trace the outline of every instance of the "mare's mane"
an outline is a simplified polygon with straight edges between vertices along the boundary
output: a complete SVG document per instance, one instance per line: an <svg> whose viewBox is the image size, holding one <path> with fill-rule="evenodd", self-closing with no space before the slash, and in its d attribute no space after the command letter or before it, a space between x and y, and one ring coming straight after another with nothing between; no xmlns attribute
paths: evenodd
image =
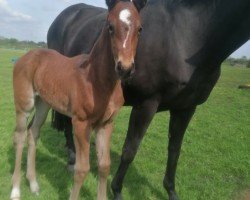
<svg viewBox="0 0 250 200"><path fill-rule="evenodd" d="M217 4L222 0L162 0L165 1L166 7L169 8L169 7L173 8L173 7L182 5L183 6L189 7L197 5L202 5L207 6Z"/></svg>

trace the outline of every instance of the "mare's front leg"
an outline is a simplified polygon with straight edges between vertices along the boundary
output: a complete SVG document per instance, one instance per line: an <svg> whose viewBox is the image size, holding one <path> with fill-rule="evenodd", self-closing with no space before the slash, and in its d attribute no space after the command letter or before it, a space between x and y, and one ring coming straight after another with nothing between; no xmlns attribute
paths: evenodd
<svg viewBox="0 0 250 200"><path fill-rule="evenodd" d="M82 121L76 117L72 117L72 122L74 130L74 136L76 152L76 161L75 166L74 181L74 185L72 191L71 190L70 200L77 200L79 195L79 194L82 184L88 173L90 168L89 159L90 137L91 131L91 127L88 121Z"/></svg>
<svg viewBox="0 0 250 200"><path fill-rule="evenodd" d="M114 199L118 200L122 199L121 193L123 181L128 168L131 162L133 161L136 154L141 141L153 117L157 111L157 110L159 103L158 99L151 99L145 101L141 104L138 106L134 106L131 113L128 132L126 138L123 148L123 150L119 167L114 178L112 182L112 188L114 195Z"/></svg>
<svg viewBox="0 0 250 200"><path fill-rule="evenodd" d="M97 129L96 142L96 148L98 160L98 171L99 175L98 190L97 199L100 200L106 200L107 198L106 189L107 191L107 178L109 174L110 168L110 144L111 136L113 129L113 124L114 123L110 122L109 123Z"/></svg>
<svg viewBox="0 0 250 200"><path fill-rule="evenodd" d="M163 184L168 193L169 197L169 200L177 200L179 199L175 190L175 177L178 159L180 154L181 147L184 134L189 123L194 113L195 109L196 108L189 108L191 109L181 110L171 110L170 113L169 135L168 157L167 166L164 179Z"/></svg>

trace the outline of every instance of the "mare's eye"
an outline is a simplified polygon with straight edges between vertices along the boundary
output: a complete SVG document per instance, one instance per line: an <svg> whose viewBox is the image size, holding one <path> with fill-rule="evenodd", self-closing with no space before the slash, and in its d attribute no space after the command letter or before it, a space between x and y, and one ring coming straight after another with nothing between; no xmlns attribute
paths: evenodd
<svg viewBox="0 0 250 200"><path fill-rule="evenodd" d="M142 27L139 27L138 32L139 36L140 35L143 29Z"/></svg>
<svg viewBox="0 0 250 200"><path fill-rule="evenodd" d="M114 27L111 23L108 28L109 30L109 32L112 36L114 33Z"/></svg>

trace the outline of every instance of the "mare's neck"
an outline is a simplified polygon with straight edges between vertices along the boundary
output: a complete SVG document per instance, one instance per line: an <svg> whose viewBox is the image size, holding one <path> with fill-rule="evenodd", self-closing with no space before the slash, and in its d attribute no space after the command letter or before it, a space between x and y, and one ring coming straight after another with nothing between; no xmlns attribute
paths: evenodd
<svg viewBox="0 0 250 200"><path fill-rule="evenodd" d="M90 53L89 62L90 66L90 74L91 78L95 83L99 87L104 87L108 89L115 86L118 80L118 77L115 71L115 65L114 58L111 47L111 40L110 35L105 25L100 36L99 37Z"/></svg>
<svg viewBox="0 0 250 200"><path fill-rule="evenodd" d="M247 41L250 36L250 4L249 0L239 0L235 1L221 0L206 0L202 1L196 0L180 0L179 3L173 4L169 4L173 6L167 7L171 20L170 21L174 23L174 29L176 37L176 40L180 39L179 45L182 50L185 49L186 59L191 65L202 66L206 65L209 66L218 66L234 51Z"/></svg>

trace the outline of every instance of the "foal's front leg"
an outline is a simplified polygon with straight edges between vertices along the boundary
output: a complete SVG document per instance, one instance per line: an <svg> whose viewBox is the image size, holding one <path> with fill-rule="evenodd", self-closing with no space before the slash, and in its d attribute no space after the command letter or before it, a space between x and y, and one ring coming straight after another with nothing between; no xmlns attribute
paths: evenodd
<svg viewBox="0 0 250 200"><path fill-rule="evenodd" d="M103 125L105 126L100 127L97 129L96 142L96 148L98 160L99 181L98 186L98 192L97 199L100 200L106 200L107 196L106 194L107 186L107 178L109 174L110 168L110 144L111 136L113 129L113 124L111 121L110 123Z"/></svg>
<svg viewBox="0 0 250 200"><path fill-rule="evenodd" d="M77 200L79 195L79 194L82 184L88 173L90 168L89 159L89 153L90 143L89 143L91 131L91 127L88 122L89 121L82 121L77 118L73 118L72 121L73 126L75 135L74 136L76 151L76 161L75 166L74 181L74 185L72 191L71 190L70 200Z"/></svg>

